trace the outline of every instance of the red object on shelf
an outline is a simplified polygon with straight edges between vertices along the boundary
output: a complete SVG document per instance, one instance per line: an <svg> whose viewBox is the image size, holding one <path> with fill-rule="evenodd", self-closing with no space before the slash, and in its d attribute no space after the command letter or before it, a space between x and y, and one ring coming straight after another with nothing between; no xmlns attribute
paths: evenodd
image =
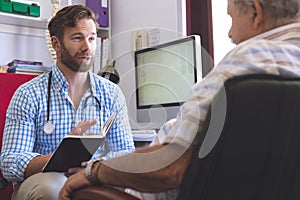
<svg viewBox="0 0 300 200"><path fill-rule="evenodd" d="M0 73L0 97L1 101L0 110L0 150L2 146L2 141L4 125L5 124L6 112L7 109L10 101L16 89L22 84L28 81L37 76L38 75L32 74L22 74L4 73ZM13 190L12 185L13 184L9 183L7 188L3 190L0 189L0 194L1 200L10 200ZM0 177L2 177L1 171L0 173Z"/></svg>

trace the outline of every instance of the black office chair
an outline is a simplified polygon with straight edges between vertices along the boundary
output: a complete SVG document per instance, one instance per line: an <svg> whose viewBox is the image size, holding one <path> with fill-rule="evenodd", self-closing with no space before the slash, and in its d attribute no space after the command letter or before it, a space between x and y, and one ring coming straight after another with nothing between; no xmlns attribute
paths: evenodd
<svg viewBox="0 0 300 200"><path fill-rule="evenodd" d="M111 187L101 186L90 186L92 187L88 187L80 189L74 192L71 197L71 200L139 200L139 199L127 193Z"/></svg>
<svg viewBox="0 0 300 200"><path fill-rule="evenodd" d="M178 199L183 200L277 200L300 200L300 83L300 79L292 78L287 78L271 75L247 75L234 78L225 82L226 97L222 91L213 100L211 111L206 120L204 128L197 135L198 146L188 167L179 191ZM76 192L75 196L85 191L96 192L97 188L87 188ZM225 108L226 110L223 124L222 113L216 112ZM107 198L114 193L112 188L108 188L110 194ZM100 198L102 188L96 197ZM90 199L85 195L85 200ZM123 195L121 199L127 199Z"/></svg>
<svg viewBox="0 0 300 200"><path fill-rule="evenodd" d="M228 80L225 84L227 100L227 105L226 116L224 126L217 142L213 149L204 158L199 158L200 148L204 146L203 137L199 137L200 141L199 146L186 172L179 194L178 199L225 200L293 200L300 199L300 86L300 79L286 78L270 75L246 75ZM217 106L223 103L219 100L222 95L218 95L214 102ZM215 121L212 113L210 124L218 123L218 116Z"/></svg>

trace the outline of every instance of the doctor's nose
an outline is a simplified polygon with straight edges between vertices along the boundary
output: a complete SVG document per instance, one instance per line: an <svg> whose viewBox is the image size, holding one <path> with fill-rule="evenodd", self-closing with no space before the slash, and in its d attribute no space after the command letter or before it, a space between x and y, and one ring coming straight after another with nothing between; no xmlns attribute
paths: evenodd
<svg viewBox="0 0 300 200"><path fill-rule="evenodd" d="M87 40L83 40L81 48L81 51L84 52L91 51L92 47L92 43L91 45L90 42Z"/></svg>

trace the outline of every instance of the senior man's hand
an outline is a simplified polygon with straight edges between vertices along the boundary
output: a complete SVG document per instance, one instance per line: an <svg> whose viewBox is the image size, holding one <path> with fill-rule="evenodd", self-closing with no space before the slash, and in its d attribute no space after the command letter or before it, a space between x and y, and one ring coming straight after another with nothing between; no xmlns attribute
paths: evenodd
<svg viewBox="0 0 300 200"><path fill-rule="evenodd" d="M74 174L68 178L60 192L58 200L70 200L70 195L76 190L80 188L85 187L92 185L88 179L87 179L85 174L85 170L83 169L84 170L80 170L78 173Z"/></svg>

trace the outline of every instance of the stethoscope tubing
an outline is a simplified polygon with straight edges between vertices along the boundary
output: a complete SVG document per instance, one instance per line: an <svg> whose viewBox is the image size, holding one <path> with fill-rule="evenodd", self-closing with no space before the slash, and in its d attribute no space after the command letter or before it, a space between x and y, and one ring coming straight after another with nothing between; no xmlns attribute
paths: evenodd
<svg viewBox="0 0 300 200"><path fill-rule="evenodd" d="M47 93L48 97L47 99L46 122L43 127L43 129L46 134L50 134L54 132L55 127L54 126L50 121L50 106L51 94L52 76L52 71L50 71L49 74L48 82ZM94 98L96 101L98 105L99 111L99 123L101 123L101 104L99 99L93 95L93 91L92 90L90 86L90 91L91 93L85 100L83 109L82 114L82 120L84 116L84 110L86 109L88 100L90 98Z"/></svg>

